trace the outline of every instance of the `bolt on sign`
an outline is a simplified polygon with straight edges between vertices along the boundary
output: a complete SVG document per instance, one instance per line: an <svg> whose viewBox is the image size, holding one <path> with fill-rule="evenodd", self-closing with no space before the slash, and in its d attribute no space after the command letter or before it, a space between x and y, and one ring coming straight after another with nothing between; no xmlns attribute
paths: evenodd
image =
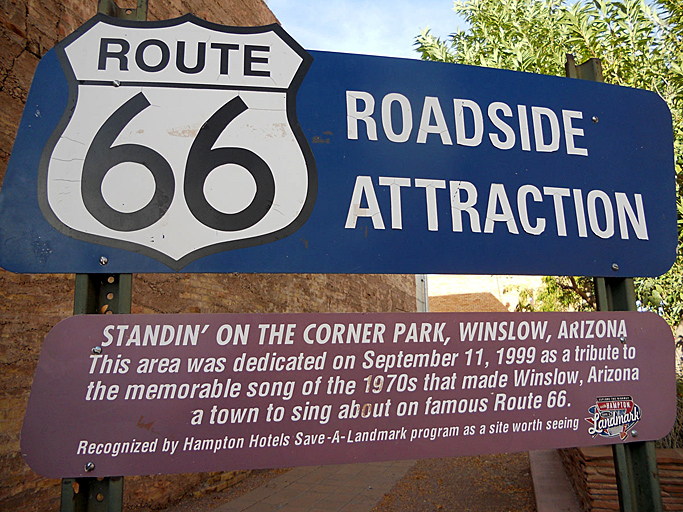
<svg viewBox="0 0 683 512"><path fill-rule="evenodd" d="M213 471L218 470L456 456L654 440L666 436L674 423L676 393L672 331L658 315L631 312L601 313L243 314L143 315L86 315L67 318L51 330L43 344L21 435L21 453L34 471L48 477L102 476Z"/></svg>
<svg viewBox="0 0 683 512"><path fill-rule="evenodd" d="M441 63L304 50L279 26L240 28L215 25L191 16L160 22L131 22L97 15L46 54L37 69L0 196L0 265L19 272L270 272L560 274L608 276L660 275L674 262L677 241L671 116L663 100L651 92L577 80Z"/></svg>

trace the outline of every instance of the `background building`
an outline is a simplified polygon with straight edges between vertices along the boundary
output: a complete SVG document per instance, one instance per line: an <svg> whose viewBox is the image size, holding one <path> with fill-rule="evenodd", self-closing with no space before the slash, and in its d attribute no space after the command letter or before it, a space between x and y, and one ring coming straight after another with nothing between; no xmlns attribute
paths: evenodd
<svg viewBox="0 0 683 512"><path fill-rule="evenodd" d="M430 311L474 312L479 311L514 311L519 301L519 289L536 289L541 285L542 277L538 276L483 275L428 275Z"/></svg>

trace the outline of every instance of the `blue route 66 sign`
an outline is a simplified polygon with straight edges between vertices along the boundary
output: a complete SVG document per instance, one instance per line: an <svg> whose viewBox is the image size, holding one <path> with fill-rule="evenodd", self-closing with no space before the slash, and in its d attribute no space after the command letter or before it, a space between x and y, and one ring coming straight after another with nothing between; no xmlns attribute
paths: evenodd
<svg viewBox="0 0 683 512"><path fill-rule="evenodd" d="M664 101L650 92L576 80L457 65L304 50L278 25L251 28L218 26L191 16L160 22L132 22L97 15L45 55L37 69L0 194L0 267L16 272L280 272L554 274L625 276L662 274L674 261L677 241L671 117Z"/></svg>

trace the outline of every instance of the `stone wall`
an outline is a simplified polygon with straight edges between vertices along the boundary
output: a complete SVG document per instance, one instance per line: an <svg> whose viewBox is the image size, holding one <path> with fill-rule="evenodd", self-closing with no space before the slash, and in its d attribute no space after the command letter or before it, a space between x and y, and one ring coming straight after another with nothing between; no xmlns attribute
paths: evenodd
<svg viewBox="0 0 683 512"><path fill-rule="evenodd" d="M414 276L343 275L165 275L135 275L133 281L133 313L294 312L363 312L416 311ZM41 345L46 333L60 320L72 314L74 279L73 275L17 275L0 270L0 510L54 510L58 507L59 481L42 478L31 471L23 462L20 452L20 430ZM35 68L40 58L55 44L96 13L96 0L0 0L0 112L0 180L4 175L11 149ZM149 20L173 18L189 12L210 21L227 25L260 25L278 22L262 0L239 0L220 2L213 0L150 0ZM126 478L125 497L127 505L162 506L205 482L229 482L240 477L229 472L227 476L202 474ZM135 7L135 1L118 0L121 7Z"/></svg>
<svg viewBox="0 0 683 512"><path fill-rule="evenodd" d="M560 453L583 510L587 512L609 512L619 510L618 495L612 451L612 447L602 446L598 447L561 449ZM678 511L683 510L683 488L681 484L683 477L683 449L657 449L657 463L662 493L663 506L665 511Z"/></svg>

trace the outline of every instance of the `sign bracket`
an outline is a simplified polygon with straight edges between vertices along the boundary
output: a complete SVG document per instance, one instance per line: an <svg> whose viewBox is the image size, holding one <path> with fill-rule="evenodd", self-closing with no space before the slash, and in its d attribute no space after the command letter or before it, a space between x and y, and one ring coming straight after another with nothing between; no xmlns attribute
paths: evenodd
<svg viewBox="0 0 683 512"><path fill-rule="evenodd" d="M625 444L616 444L612 445L620 508L621 512L663 511L663 506L654 443L650 441ZM634 311L636 299L633 278L604 278L596 277L594 281L598 310L603 311ZM592 58L580 65L576 65L573 54L567 54L565 68L567 77L600 82L604 81L600 59Z"/></svg>
<svg viewBox="0 0 683 512"><path fill-rule="evenodd" d="M132 274L77 274L74 299L74 314L126 314L131 312Z"/></svg>
<svg viewBox="0 0 683 512"><path fill-rule="evenodd" d="M102 13L117 18L139 21L146 21L148 12L148 0L137 0L137 8L133 9L129 8L122 8L117 5L115 0L98 0L98 13Z"/></svg>

